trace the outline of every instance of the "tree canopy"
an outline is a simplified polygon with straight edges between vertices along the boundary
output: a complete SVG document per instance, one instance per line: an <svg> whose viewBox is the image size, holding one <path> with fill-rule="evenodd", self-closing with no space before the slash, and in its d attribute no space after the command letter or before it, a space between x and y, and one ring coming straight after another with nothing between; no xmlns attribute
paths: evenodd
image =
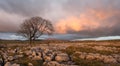
<svg viewBox="0 0 120 66"><path fill-rule="evenodd" d="M24 21L20 26L20 30L18 32L19 34L26 38L30 40L30 43L33 39L34 40L38 38L42 35L45 34L52 35L54 31L54 28L51 22L51 21L44 19L41 17L31 17L31 18L24 20Z"/></svg>

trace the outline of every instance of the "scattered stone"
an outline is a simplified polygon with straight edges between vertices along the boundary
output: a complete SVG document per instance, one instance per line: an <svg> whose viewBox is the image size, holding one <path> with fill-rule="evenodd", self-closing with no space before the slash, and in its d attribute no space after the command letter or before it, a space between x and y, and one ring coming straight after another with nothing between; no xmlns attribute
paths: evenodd
<svg viewBox="0 0 120 66"><path fill-rule="evenodd" d="M14 60L14 57L13 56L9 56L8 59L10 61Z"/></svg>
<svg viewBox="0 0 120 66"><path fill-rule="evenodd" d="M105 56L103 61L105 62L103 63L117 63L116 59L115 59L111 56Z"/></svg>
<svg viewBox="0 0 120 66"><path fill-rule="evenodd" d="M36 52L34 50L32 53L32 56L36 56Z"/></svg>
<svg viewBox="0 0 120 66"><path fill-rule="evenodd" d="M11 48L8 49L7 47L7 51L5 51L2 53L6 63L5 62L5 66L19 66L21 65L13 62L14 61L18 61L18 63L20 58L20 60L24 58L24 57L30 59L28 60L36 61L34 60L41 61L41 60L44 61L43 64L45 66L78 66L74 64L77 64L72 60L75 59L79 58L85 60L94 61L92 60L103 62L106 64L115 63L113 64L117 63L115 64L120 64L120 55L116 53L117 54L108 55L104 55L97 53L93 53L89 52L91 53L77 51L73 54L69 56L67 53L63 53L63 52L59 50L62 50L60 49L65 50L66 47L68 47L63 45L61 46L62 45L51 46L47 47L49 46L46 47L46 45L40 45L42 46L29 47L29 48L27 47L22 49L20 48L16 49L18 48L15 49ZM93 46L93 49L95 49L99 51L105 50L106 51L112 51L116 52L114 51L119 49L115 47L96 46ZM85 45L77 45L75 46L87 47L91 48L91 46ZM28 66L33 66L33 64L28 62ZM1 58L0 60L0 65L1 63ZM0 50L0 51L4 51L2 50Z"/></svg>
<svg viewBox="0 0 120 66"><path fill-rule="evenodd" d="M33 66L33 64L32 63L28 63L28 66Z"/></svg>
<svg viewBox="0 0 120 66"><path fill-rule="evenodd" d="M94 55L95 59L95 60L102 61L104 59L103 56L102 58L100 54L96 54Z"/></svg>
<svg viewBox="0 0 120 66"><path fill-rule="evenodd" d="M43 59L39 56L35 56L31 59L36 60L41 60Z"/></svg>
<svg viewBox="0 0 120 66"><path fill-rule="evenodd" d="M49 62L45 62L44 61L43 66L62 66L62 65L55 61L51 61Z"/></svg>
<svg viewBox="0 0 120 66"><path fill-rule="evenodd" d="M116 54L113 54L113 59L114 57L117 61L118 62L120 63L120 55Z"/></svg>
<svg viewBox="0 0 120 66"><path fill-rule="evenodd" d="M5 66L11 66L11 63L10 62L6 62Z"/></svg>
<svg viewBox="0 0 120 66"><path fill-rule="evenodd" d="M58 54L55 58L56 61L59 62L66 62L70 60L70 59L66 53L60 53L62 54Z"/></svg>
<svg viewBox="0 0 120 66"><path fill-rule="evenodd" d="M87 55L86 58L88 60L94 60L96 58L92 55Z"/></svg>
<svg viewBox="0 0 120 66"><path fill-rule="evenodd" d="M19 58L25 57L24 56L24 55L15 55Z"/></svg>
<svg viewBox="0 0 120 66"><path fill-rule="evenodd" d="M30 51L28 51L23 52L27 55L32 55L32 51L28 50Z"/></svg>
<svg viewBox="0 0 120 66"><path fill-rule="evenodd" d="M17 64L15 63L10 66L20 66L20 64Z"/></svg>
<svg viewBox="0 0 120 66"><path fill-rule="evenodd" d="M81 54L79 57L79 58L84 59L85 59L86 55Z"/></svg>
<svg viewBox="0 0 120 66"><path fill-rule="evenodd" d="M45 56L44 58L45 62L46 60L47 62L52 60L52 58L48 56Z"/></svg>

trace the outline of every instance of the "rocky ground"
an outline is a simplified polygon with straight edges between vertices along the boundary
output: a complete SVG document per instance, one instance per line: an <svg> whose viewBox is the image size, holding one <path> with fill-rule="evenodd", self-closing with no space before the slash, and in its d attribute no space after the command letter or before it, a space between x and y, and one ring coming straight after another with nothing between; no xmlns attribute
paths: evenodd
<svg viewBox="0 0 120 66"><path fill-rule="evenodd" d="M11 44L7 45L1 44L0 51L1 54L0 59L0 66L120 66L120 44L119 42L115 43L110 43L104 42L98 43L94 42L90 43L89 42L87 43L66 43L52 44L52 43L48 45L49 44L36 44L31 46L27 44Z"/></svg>

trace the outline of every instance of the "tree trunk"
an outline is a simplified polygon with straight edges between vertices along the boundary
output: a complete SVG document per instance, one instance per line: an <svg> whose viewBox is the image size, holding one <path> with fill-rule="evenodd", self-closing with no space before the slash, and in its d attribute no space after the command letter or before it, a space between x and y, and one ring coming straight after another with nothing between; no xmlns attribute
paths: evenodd
<svg viewBox="0 0 120 66"><path fill-rule="evenodd" d="M30 38L29 40L30 46L32 43L32 38Z"/></svg>

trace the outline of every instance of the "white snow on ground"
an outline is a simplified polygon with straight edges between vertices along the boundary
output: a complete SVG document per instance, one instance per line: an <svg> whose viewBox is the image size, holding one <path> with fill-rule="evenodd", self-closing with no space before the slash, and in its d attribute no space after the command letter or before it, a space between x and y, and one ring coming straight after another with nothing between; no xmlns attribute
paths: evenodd
<svg viewBox="0 0 120 66"><path fill-rule="evenodd" d="M95 41L104 40L119 40L120 38L120 36L107 36L105 37L100 37L94 38L90 38L78 39L73 40L73 41L77 41L90 40L97 40Z"/></svg>

